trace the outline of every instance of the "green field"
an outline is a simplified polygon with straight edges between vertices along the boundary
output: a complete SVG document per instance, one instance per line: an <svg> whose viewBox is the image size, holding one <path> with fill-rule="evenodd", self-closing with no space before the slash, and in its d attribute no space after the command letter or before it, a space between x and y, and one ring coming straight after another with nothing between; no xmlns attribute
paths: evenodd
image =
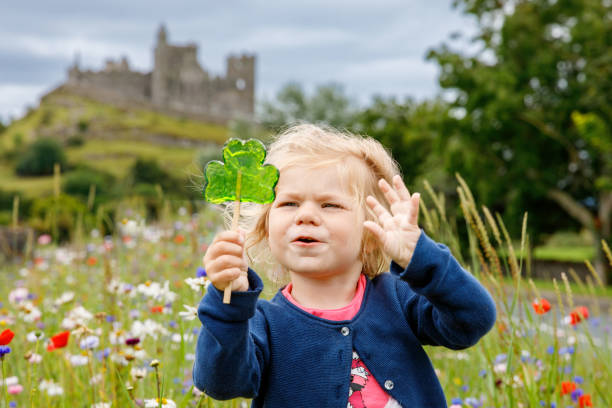
<svg viewBox="0 0 612 408"><path fill-rule="evenodd" d="M201 324L192 312L205 291L202 280L192 288L203 255L221 222L220 213L207 206L199 207L193 216L186 208L170 208L156 224L146 224L143 205L128 201L117 204L117 235L106 240L96 233L84 235L67 247L35 243L30 249L35 262L11 264L0 273L0 332L9 329L16 334L10 343L11 351L3 357L2 377L8 379L0 398L0 404L33 407L123 407L160 406L154 400L159 397L166 408L242 407L246 400L216 401L194 389L191 379L196 337ZM595 286L596 295L576 285L565 286L561 281L557 292L544 282L535 281L537 293L525 279L525 264L512 278L502 282L497 277L509 267L493 258L478 258L477 251L491 253L491 236L477 238L474 230L468 230L471 246L470 261L463 263L493 294L497 308L497 324L478 344L466 350L457 351L436 347L426 347L450 405L466 408L493 407L580 406L563 389L572 384L591 399L595 407L611 406L612 400L606 390L612 378L609 311L590 306L601 296L611 295L609 291ZM426 229L428 235L453 247L457 239L445 221L436 228ZM537 314L531 303L539 296L547 298L553 306L546 314ZM566 320L582 306L589 306L589 317L570 323ZM67 342L54 350L48 350L58 334L70 332ZM270 298L278 288L266 280L263 298ZM266 271L255 267L265 279ZM464 208L478 208L472 202ZM589 304L581 303L586 296Z"/></svg>
<svg viewBox="0 0 612 408"><path fill-rule="evenodd" d="M70 174L71 168L83 165L107 172L120 179L124 178L135 161L140 158L157 161L164 170L177 179L187 183L201 175L202 168L196 159L201 152L218 151L229 135L227 127L158 113L141 109L126 110L98 102L60 90L56 90L43 98L39 107L13 123L0 135L0 152L7 153L0 163L0 189L7 191L18 191L31 198L49 195L53 187L52 176L32 177L19 177L14 170L19 155L8 156L10 152L23 147L38 137L51 137L63 143L69 165L64 176ZM69 143L76 138L80 143Z"/></svg>
<svg viewBox="0 0 612 408"><path fill-rule="evenodd" d="M160 113L142 109L129 110L102 103L60 90L56 90L42 99L39 107L11 124L0 136L0 147L4 150L13 148L17 139L28 142L39 136L48 136L61 139L81 133L88 138L131 140L145 140L152 135L162 136L167 139L177 141L184 140L222 144L228 137L227 127L215 124L206 123L184 118L169 116Z"/></svg>

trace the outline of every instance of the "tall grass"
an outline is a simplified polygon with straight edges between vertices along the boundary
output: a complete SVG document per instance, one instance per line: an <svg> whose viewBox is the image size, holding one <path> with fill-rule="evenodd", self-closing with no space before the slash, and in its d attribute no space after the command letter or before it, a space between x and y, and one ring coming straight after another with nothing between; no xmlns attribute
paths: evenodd
<svg viewBox="0 0 612 408"><path fill-rule="evenodd" d="M595 406L608 407L612 401L607 386L612 379L610 363L612 355L609 315L600 310L594 282L600 289L603 284L591 266L591 276L586 279L591 295L588 305L575 304L567 275L563 274L561 284L553 279L555 299L547 299L552 305L551 310L542 314L536 313L536 306L542 303L542 297L533 281L524 281L531 260L517 258L512 241L499 214L494 217L486 207L478 207L466 183L457 175L459 183L457 190L468 236L471 261L464 265L492 292L497 305L498 315L496 327L474 347L463 352L448 352L433 348L428 349L450 402L465 406L517 407L590 406L588 400ZM457 234L449 234L448 229L452 224L445 220L438 229L426 224L427 233L442 242ZM528 217L525 213L522 229L520 253L529 245L526 230ZM567 271L580 285L584 284L573 271ZM510 284L503 284L503 276L511 276ZM438 207L435 197L430 197L434 210ZM456 246L456 240L451 239L448 243L451 247ZM610 251L606 250L611 265ZM587 305L588 319L584 314Z"/></svg>
<svg viewBox="0 0 612 408"><path fill-rule="evenodd" d="M179 208L166 201L162 208L160 221L155 225L146 225L144 204L130 201L117 206L118 236L102 237L97 230L84 232L81 222L70 246L58 247L39 238L30 261L3 266L0 270L0 333L9 328L16 335L8 345L12 350L3 356L0 407L139 407L143 406L182 407L242 407L248 400L215 401L193 388L191 376L196 336L201 325L188 307L195 307L205 291L204 280L196 277L203 253L222 222L218 212L210 208ZM447 244L464 265L485 285L495 298L499 316L495 328L473 348L459 352L431 347L427 349L451 405L469 407L548 407L587 406L587 394L595 407L609 407L612 402L607 387L611 380L610 319L598 308L597 295L601 285L596 274L578 282L592 297L589 305L578 304L569 284L569 277L575 278L571 271L559 282L555 281L551 309L545 314L536 314L532 302L543 302L535 282L525 279L530 259L516 257L516 252L528 246L525 215L519 249L515 249L501 217L478 205L466 184L459 178L457 191L465 225L458 226L447 216L445 198L427 184L421 204L421 224L432 238ZM69 331L68 342L63 346L56 335ZM466 237L468 248L462 248L458 230ZM601 243L612 263L608 243ZM580 307L589 306L588 319ZM574 384L576 389L563 395Z"/></svg>

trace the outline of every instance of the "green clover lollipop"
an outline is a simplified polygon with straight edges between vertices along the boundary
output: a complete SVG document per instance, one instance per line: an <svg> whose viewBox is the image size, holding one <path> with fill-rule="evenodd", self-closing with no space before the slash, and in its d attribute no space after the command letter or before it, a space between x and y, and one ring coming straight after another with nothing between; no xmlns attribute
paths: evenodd
<svg viewBox="0 0 612 408"><path fill-rule="evenodd" d="M234 201L235 207L232 222L232 230L237 230L241 202L269 203L273 201L275 197L274 189L279 177L279 170L272 165L263 165L266 155L265 146L259 140L253 139L245 141L238 139L230 139L224 147L223 152L224 163L217 161L210 161L207 165L205 171L206 186L204 193L205 199L209 202L217 204ZM225 289L223 303L230 303L231 295L231 283Z"/></svg>

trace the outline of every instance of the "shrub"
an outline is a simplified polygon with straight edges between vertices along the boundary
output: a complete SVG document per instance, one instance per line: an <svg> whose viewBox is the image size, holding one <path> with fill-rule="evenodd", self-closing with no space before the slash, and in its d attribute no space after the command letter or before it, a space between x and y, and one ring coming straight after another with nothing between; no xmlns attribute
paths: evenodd
<svg viewBox="0 0 612 408"><path fill-rule="evenodd" d="M153 184L151 185L159 184L163 187L169 186L171 183L171 176L162 168L160 166L156 160L148 159L138 158L131 168L130 173L133 185L142 184Z"/></svg>
<svg viewBox="0 0 612 408"><path fill-rule="evenodd" d="M78 147L83 145L85 141L82 135L74 135L67 138L65 144L69 147Z"/></svg>
<svg viewBox="0 0 612 408"><path fill-rule="evenodd" d="M18 132L10 135L8 131L3 134L0 131L0 140L2 137L5 141L4 144L6 148L0 149L0 157L10 162L14 162L19 155L23 149L23 134ZM12 147L9 141L9 139L12 140Z"/></svg>
<svg viewBox="0 0 612 408"><path fill-rule="evenodd" d="M20 195L20 194L14 191L5 191L0 189L0 210L12 210L14 196L16 195Z"/></svg>
<svg viewBox="0 0 612 408"><path fill-rule="evenodd" d="M53 120L54 114L53 110L48 109L44 109L41 116L40 121L40 125L45 126L46 126L50 125Z"/></svg>
<svg viewBox="0 0 612 408"><path fill-rule="evenodd" d="M0 211L5 214L0 219L0 225L10 225L12 222L13 207L14 197L19 195L19 219L24 220L28 218L31 211L32 204L32 200L27 198L23 196L23 193L15 191L5 191L0 189ZM9 214L8 218L6 218L6 214Z"/></svg>
<svg viewBox="0 0 612 408"><path fill-rule="evenodd" d="M22 146L24 138L22 133L18 132L14 134L13 135L13 145L15 149L19 149Z"/></svg>
<svg viewBox="0 0 612 408"><path fill-rule="evenodd" d="M135 187L139 184L160 185L164 193L175 195L182 197L186 197L189 193L185 187L187 183L174 177L161 167L156 160L138 158L130 170L131 187Z"/></svg>
<svg viewBox="0 0 612 408"><path fill-rule="evenodd" d="M96 196L104 196L111 193L115 178L110 174L90 168L80 168L66 175L64 179L63 191L67 194L79 196L84 198L88 197L91 185L95 185Z"/></svg>
<svg viewBox="0 0 612 408"><path fill-rule="evenodd" d="M76 222L80 213L85 214L86 208L84 204L74 197L63 194L56 198L52 196L43 198L36 199L33 204L31 226L40 233L48 233L57 236L58 241L61 242L70 240L72 232L75 230Z"/></svg>
<svg viewBox="0 0 612 408"><path fill-rule="evenodd" d="M95 226L103 236L115 234L116 230L116 224L117 206L112 203L98 205L95 216Z"/></svg>
<svg viewBox="0 0 612 408"><path fill-rule="evenodd" d="M78 121L77 125L78 131L81 133L86 133L89 127L89 123L87 120L83 119L82 119Z"/></svg>
<svg viewBox="0 0 612 408"><path fill-rule="evenodd" d="M53 174L55 163L59 163L61 169L65 169L67 162L66 156L63 149L59 143L52 139L44 138L46 139L40 139L31 144L19 158L16 168L17 175L25 176L48 175Z"/></svg>
<svg viewBox="0 0 612 408"><path fill-rule="evenodd" d="M8 226L11 225L12 221L12 211L8 211L0 210L0 226L4 225Z"/></svg>
<svg viewBox="0 0 612 408"><path fill-rule="evenodd" d="M158 189L155 185L149 184L141 183L137 184L133 187L133 193L141 197L145 206L146 210L146 216L147 220L158 220L161 212L162 202Z"/></svg>

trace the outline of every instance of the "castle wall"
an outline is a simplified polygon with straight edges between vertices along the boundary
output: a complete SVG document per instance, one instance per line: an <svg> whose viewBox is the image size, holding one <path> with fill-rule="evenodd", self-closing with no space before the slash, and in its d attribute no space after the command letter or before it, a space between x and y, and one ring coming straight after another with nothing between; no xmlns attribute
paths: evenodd
<svg viewBox="0 0 612 408"><path fill-rule="evenodd" d="M70 88L78 88L82 93L95 98L103 99L108 102L121 101L125 101L146 102L150 100L150 92L151 74L146 74L130 71L112 71L108 72L104 71L100 72L82 71L73 68L69 73L69 77L66 85Z"/></svg>
<svg viewBox="0 0 612 408"><path fill-rule="evenodd" d="M168 114L179 115L221 123L225 123L234 118L252 119L254 112L255 55L231 56L227 58L226 76L211 77L208 72L201 67L197 59L197 47L192 44L181 46L169 45L166 41L167 35L163 26L158 33L158 41L154 53L154 67L152 72L146 74L130 71L125 57L120 64L107 60L106 69L98 72L81 71L76 67L69 69L69 77L65 87L86 96L114 104L123 105L133 102Z"/></svg>

